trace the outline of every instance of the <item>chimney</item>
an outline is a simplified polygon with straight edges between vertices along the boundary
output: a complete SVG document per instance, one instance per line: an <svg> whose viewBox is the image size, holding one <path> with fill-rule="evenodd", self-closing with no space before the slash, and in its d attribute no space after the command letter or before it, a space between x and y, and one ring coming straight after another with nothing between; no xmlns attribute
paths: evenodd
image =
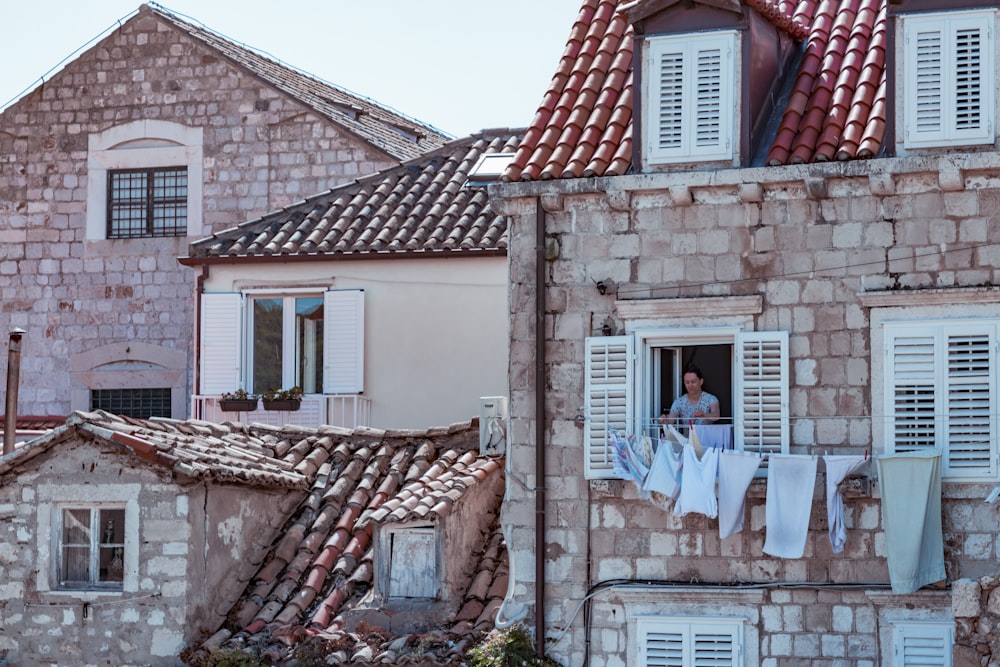
<svg viewBox="0 0 1000 667"><path fill-rule="evenodd" d="M21 340L25 330L16 327L10 332L9 336L7 380L3 455L11 454L14 450L16 432L19 378L21 351Z"/></svg>

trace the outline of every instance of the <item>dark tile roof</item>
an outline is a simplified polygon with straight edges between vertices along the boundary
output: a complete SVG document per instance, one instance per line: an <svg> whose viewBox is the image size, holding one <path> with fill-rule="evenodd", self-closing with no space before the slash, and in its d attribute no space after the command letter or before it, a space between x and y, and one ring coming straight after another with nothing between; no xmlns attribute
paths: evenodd
<svg viewBox="0 0 1000 667"><path fill-rule="evenodd" d="M508 560L498 520L503 489L503 459L480 457L478 419L438 428L403 430L283 427L166 419L138 420L99 412L71 414L65 425L33 440L11 454L0 457L0 475L15 472L32 459L74 438L94 439L185 477L212 479L226 483L288 489L281 503L288 519L275 540L256 545L252 574L238 600L218 600L216 613L227 622L195 651L223 645L234 647L251 645L276 661L290 654L303 639L319 636L338 664L413 663L415 654L434 664L457 664L479 635L491 629L508 584ZM469 560L449 566L471 574L453 619L417 635L353 627L347 618L374 583L373 540L377 525L417 520L432 523L452 513L468 490L485 489L486 505L478 519L483 531L483 548L475 553L447 555Z"/></svg>
<svg viewBox="0 0 1000 667"><path fill-rule="evenodd" d="M879 153L886 125L885 86L886 0L741 0L744 5L755 10L785 33L804 43L804 56L795 77L794 87L767 157L767 165L869 158ZM623 11L640 3L629 0L584 0L552 82L503 180L520 181L623 175L631 168L633 136L633 30Z"/></svg>
<svg viewBox="0 0 1000 667"><path fill-rule="evenodd" d="M354 94L286 65L225 37L203 26L183 20L163 6L155 3L142 5L139 12L148 11L160 19L219 53L227 59L347 130L359 138L398 160L406 160L439 147L451 138L436 128L406 116L366 98Z"/></svg>
<svg viewBox="0 0 1000 667"><path fill-rule="evenodd" d="M454 141L435 151L397 166L341 186L257 219L220 232L191 244L185 263L224 258L283 258L289 256L333 257L372 254L424 254L435 253L460 255L507 252L507 220L490 209L485 186L467 184L470 173L483 155L513 153L521 136L520 131L492 130Z"/></svg>

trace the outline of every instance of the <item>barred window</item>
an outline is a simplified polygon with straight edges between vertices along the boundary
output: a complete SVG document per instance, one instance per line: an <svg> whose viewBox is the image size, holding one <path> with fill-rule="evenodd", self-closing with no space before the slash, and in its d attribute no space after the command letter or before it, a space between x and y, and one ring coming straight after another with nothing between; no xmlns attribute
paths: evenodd
<svg viewBox="0 0 1000 667"><path fill-rule="evenodd" d="M114 239L153 237L183 236L187 234L187 167L163 168L109 171L108 188L108 221L107 238Z"/></svg>
<svg viewBox="0 0 1000 667"><path fill-rule="evenodd" d="M102 410L115 414L134 418L147 419L151 417L171 417L171 388L145 388L143 389L100 389L91 391L91 410Z"/></svg>

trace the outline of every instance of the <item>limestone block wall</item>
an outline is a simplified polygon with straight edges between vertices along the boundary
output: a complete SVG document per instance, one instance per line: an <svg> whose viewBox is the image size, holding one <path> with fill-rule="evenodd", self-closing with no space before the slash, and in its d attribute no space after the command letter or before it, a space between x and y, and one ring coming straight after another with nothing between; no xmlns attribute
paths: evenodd
<svg viewBox="0 0 1000 667"><path fill-rule="evenodd" d="M589 645L592 665L618 667L635 660L634 620L640 614L738 615L753 629L746 649L766 667L809 664L875 667L891 649L892 623L952 619L950 590L899 596L889 593L879 487L861 487L846 500L847 546L843 554L831 553L820 475L804 558L782 560L763 555L765 481L750 490L743 534L720 541L716 521L697 516L679 518L639 497L624 481L584 479L584 341L608 323L615 334L631 325L621 314L627 304L694 297L761 295L761 309L740 320L755 331L789 331L791 453L883 453L881 377L881 342L873 343L878 318L886 310L909 308L917 317L998 316L996 285L1000 284L1000 162L993 153L957 157L889 159L855 163L636 176L560 182L505 184L490 192L493 205L511 216L511 398L510 461L522 485L512 486L501 518L510 530L516 583L513 609L534 609L536 557L545 559L545 624L555 658L579 666ZM945 483L942 509L948 580L988 575L999 570L997 507L983 503L993 484ZM536 386L535 302L538 279L545 281L544 386ZM598 592L588 628L579 607L594 585L608 582L656 582L640 594L625 586ZM720 319L699 311L662 318L657 326L708 326ZM535 487L546 488L545 542L535 544ZM535 447L545 447L546 476L536 477ZM536 275L536 247L545 248L544 276ZM538 213L544 215L545 240L539 245L535 233ZM545 415L536 415L535 391L545 391ZM605 295L594 288L598 280L613 286ZM537 419L544 418L540 443Z"/></svg>
<svg viewBox="0 0 1000 667"><path fill-rule="evenodd" d="M69 441L32 460L18 473L0 477L0 655L13 667L47 664L74 665L182 665L179 655L185 647L217 628L261 559L280 522L280 499L259 491L200 484L179 485L168 472L85 441ZM64 506L86 507L109 502L125 508L124 582L121 591L74 591L61 589L55 579L55 563L59 556L55 521Z"/></svg>
<svg viewBox="0 0 1000 667"><path fill-rule="evenodd" d="M88 386L70 373L71 361L88 364L87 355L98 347L120 343L120 371L160 371L158 378L145 378L143 386L170 386L177 395L173 404L186 412L191 389L194 273L175 261L186 252L187 242L260 215L396 162L333 125L145 12L141 12L21 100L0 113L0 327L26 329L22 363L21 414L65 415L86 401ZM202 138L201 226L189 237L106 241L88 237L86 230L88 191L88 138L96 133L147 120L200 129ZM128 342L139 341L186 356L185 364L170 368L129 361Z"/></svg>

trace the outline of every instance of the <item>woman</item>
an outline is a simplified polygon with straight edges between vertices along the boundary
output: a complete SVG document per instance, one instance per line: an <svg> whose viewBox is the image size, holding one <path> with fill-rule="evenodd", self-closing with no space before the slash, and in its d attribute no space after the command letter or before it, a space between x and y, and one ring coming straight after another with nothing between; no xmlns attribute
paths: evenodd
<svg viewBox="0 0 1000 667"><path fill-rule="evenodd" d="M690 366L684 371L683 378L686 394L677 397L673 402L668 413L661 415L659 420L662 426L678 419L686 426L690 421L697 425L715 423L720 417L720 403L716 396L702 390L704 380L700 370L696 367Z"/></svg>

